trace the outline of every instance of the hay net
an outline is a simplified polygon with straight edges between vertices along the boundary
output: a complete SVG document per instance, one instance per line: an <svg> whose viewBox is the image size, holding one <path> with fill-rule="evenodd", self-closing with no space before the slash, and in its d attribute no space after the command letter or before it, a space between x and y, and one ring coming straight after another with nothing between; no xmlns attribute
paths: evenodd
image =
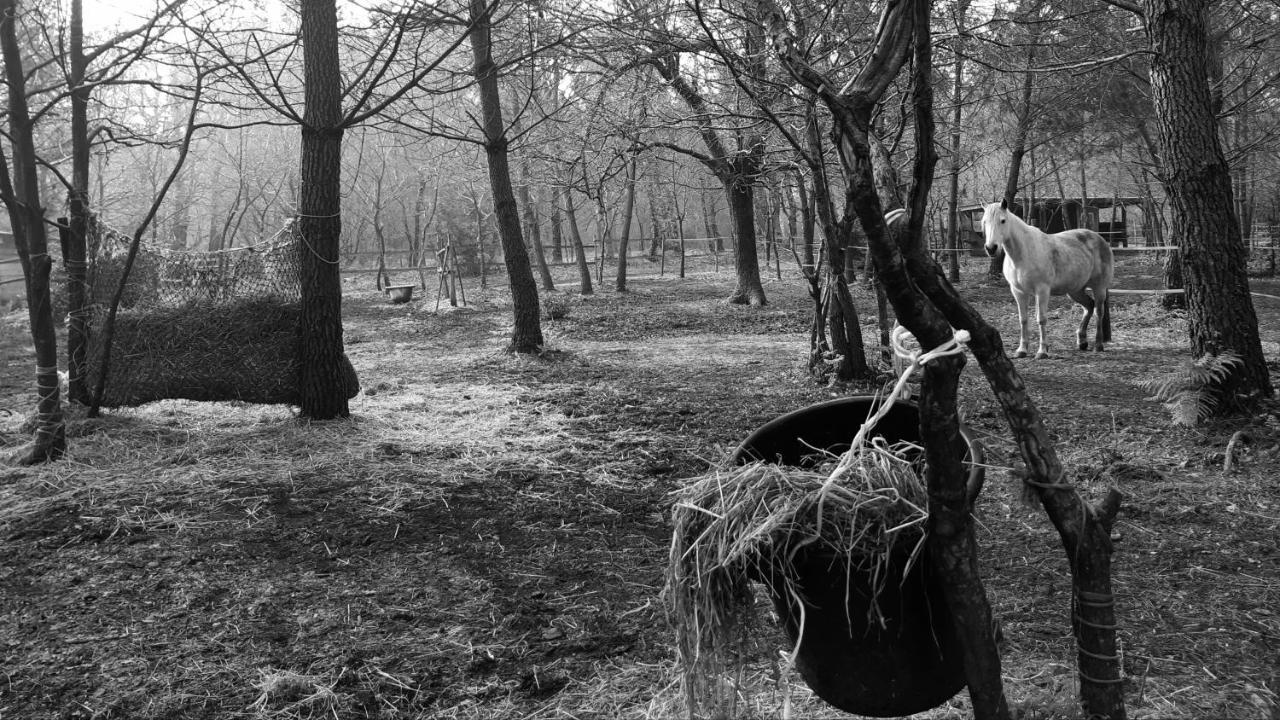
<svg viewBox="0 0 1280 720"><path fill-rule="evenodd" d="M228 400L273 403L296 402L296 339L301 300L299 246L291 222L271 237L255 245L210 252L180 251L143 241L124 287L116 319L108 380L101 403L105 406L132 406L159 399ZM96 221L87 239L87 304L82 312L88 335L88 370L90 387L96 386L104 349L102 329L113 297L119 286L132 238Z"/></svg>
<svg viewBox="0 0 1280 720"><path fill-rule="evenodd" d="M120 310L177 309L231 305L248 300L271 299L280 302L299 302L301 298L300 271L297 242L290 222L272 236L255 245L209 252L177 250L144 241L140 246L121 301ZM91 309L106 312L118 287L132 238L102 223L94 223L95 231L89 235L88 280Z"/></svg>

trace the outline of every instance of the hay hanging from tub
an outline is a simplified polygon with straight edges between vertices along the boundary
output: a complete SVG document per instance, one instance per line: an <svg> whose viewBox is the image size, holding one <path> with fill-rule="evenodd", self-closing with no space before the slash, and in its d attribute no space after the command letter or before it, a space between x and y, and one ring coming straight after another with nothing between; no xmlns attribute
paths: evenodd
<svg viewBox="0 0 1280 720"><path fill-rule="evenodd" d="M673 536L664 596L675 631L683 692L690 715L733 716L735 674L749 631L747 624L753 600L749 582L766 578L786 592L797 593L790 562L800 550L828 553L854 571L871 577L874 590L901 579L902 566L890 557L909 547L910 565L924 548L928 513L920 446L900 441L891 447L879 436L854 447L834 463L811 469L760 463L718 469L676 493ZM872 602L868 623L882 623L876 603Z"/></svg>

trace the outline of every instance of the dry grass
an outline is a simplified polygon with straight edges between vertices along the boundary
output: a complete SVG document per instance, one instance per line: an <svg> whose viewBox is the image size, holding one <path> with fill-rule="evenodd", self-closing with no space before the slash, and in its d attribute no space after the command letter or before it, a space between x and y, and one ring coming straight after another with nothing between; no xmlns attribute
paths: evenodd
<svg viewBox="0 0 1280 720"><path fill-rule="evenodd" d="M772 305L764 310L726 306L729 276L636 282L628 295L567 300L572 312L549 327L557 352L541 359L504 356L508 308L431 313L433 298L393 307L370 289L346 299L348 352L366 390L353 399L351 420L307 424L282 407L165 401L72 423L69 459L41 468L0 468L0 714L23 719L318 718L673 718L684 714L674 640L659 599L671 541L671 492L716 464L751 430L776 415L847 390L816 387L804 375L806 302L799 282L768 284ZM1280 513L1275 416L1176 430L1136 384L1184 358L1185 331L1146 301L1126 300L1115 309L1115 342L1103 353L1018 363L1073 478L1094 494L1114 484L1127 494L1117 529L1116 580L1130 717L1275 719L1280 665ZM1005 690L1022 718L1077 718L1066 565L1058 539L1040 511L1021 506L1015 482L993 469L977 509L984 580L1003 629ZM741 717L841 718L787 672L779 652L788 650L764 603L756 605L743 667L730 684ZM0 448L22 444L21 411L33 404L30 348L9 334L0 339L0 407ZM971 361L961 402L997 467L1015 464L999 412ZM982 284L962 288L1010 336L1014 315L1004 287ZM1221 472L1227 439L1246 422L1255 438L1230 475ZM968 716L964 693L923 717L939 720ZM1280 342L1277 308L1259 305L1265 343ZM1065 349L1075 313L1063 304L1051 325ZM11 313L4 327L21 331L23 316Z"/></svg>
<svg viewBox="0 0 1280 720"><path fill-rule="evenodd" d="M751 630L746 625L755 619L750 581L774 577L774 591L802 595L792 561L801 550L828 554L851 571L871 577L872 612L879 611L874 599L900 563L894 563L895 548L910 547L907 569L923 546L928 497L917 467L906 455L919 449L904 443L890 449L881 437L855 448L825 467L810 470L760 463L718 469L691 483L675 495L673 535L665 592L675 634L688 712L716 716L732 713L737 700L733 686Z"/></svg>

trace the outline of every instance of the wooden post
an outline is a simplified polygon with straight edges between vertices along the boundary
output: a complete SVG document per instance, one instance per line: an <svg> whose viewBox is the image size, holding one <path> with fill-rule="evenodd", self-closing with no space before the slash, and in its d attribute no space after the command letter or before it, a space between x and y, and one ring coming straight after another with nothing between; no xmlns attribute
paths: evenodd
<svg viewBox="0 0 1280 720"><path fill-rule="evenodd" d="M462 275L458 263L456 252L450 244L450 257L451 261L450 266L456 281L459 296L463 306L467 304L465 297L465 288L462 279Z"/></svg>

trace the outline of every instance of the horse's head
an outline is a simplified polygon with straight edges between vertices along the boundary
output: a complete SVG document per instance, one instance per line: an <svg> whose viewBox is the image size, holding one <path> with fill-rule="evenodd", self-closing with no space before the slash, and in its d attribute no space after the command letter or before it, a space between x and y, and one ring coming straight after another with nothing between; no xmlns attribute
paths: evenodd
<svg viewBox="0 0 1280 720"><path fill-rule="evenodd" d="M998 203L993 203L986 206L982 220L982 226L984 234L984 249L989 256L995 256L998 250L1003 246L1006 236L1009 231L1008 223L1009 213L1006 199Z"/></svg>

